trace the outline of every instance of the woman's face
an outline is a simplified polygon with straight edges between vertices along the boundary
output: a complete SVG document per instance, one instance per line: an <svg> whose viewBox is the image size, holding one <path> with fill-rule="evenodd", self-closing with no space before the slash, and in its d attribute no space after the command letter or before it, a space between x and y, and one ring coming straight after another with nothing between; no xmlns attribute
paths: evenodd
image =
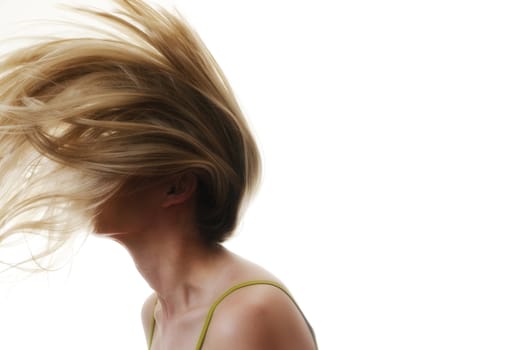
<svg viewBox="0 0 528 350"><path fill-rule="evenodd" d="M140 185L134 182L131 182L122 189L101 206L99 214L95 219L94 225L95 233L105 235L121 234L139 232L145 230L147 225L153 220L161 206L161 202L163 198L159 196L159 186L145 186L145 184Z"/></svg>
<svg viewBox="0 0 528 350"><path fill-rule="evenodd" d="M167 214L173 216L173 208L186 215L194 215L195 204L192 199L197 185L197 180L194 174L185 174L185 175L167 179L148 179L130 180L114 195L100 207L99 214L95 219L94 226L94 233L105 235L128 234L145 232L164 219Z"/></svg>

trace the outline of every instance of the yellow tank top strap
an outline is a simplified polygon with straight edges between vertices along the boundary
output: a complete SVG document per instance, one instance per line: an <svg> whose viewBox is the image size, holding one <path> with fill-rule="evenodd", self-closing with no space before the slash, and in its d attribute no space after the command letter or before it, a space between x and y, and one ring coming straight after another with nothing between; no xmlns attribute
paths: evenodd
<svg viewBox="0 0 528 350"><path fill-rule="evenodd" d="M264 284L273 286L283 291L292 301L300 312L309 328L317 348L317 344L314 331L306 318L304 314L294 299L291 294L285 287L278 283L273 281L265 280L253 280L238 284L232 287L222 294L213 304L209 310L204 324L197 344L195 350L201 350L212 318L215 311L218 305L229 295L235 291L244 287L255 285L260 285Z"/></svg>
<svg viewBox="0 0 528 350"><path fill-rule="evenodd" d="M158 301L157 297L156 300L154 304L152 319L152 323L151 325L149 341L148 345L148 349L150 350L152 345L153 338L155 326L156 324L154 316L154 311L156 306L158 302Z"/></svg>

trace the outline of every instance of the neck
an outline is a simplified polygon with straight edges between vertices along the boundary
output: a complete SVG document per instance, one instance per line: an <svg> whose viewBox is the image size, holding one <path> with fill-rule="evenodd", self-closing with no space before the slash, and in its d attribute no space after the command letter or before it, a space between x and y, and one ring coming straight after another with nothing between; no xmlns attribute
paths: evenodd
<svg viewBox="0 0 528 350"><path fill-rule="evenodd" d="M139 272L156 293L161 307L160 321L166 320L202 305L204 301L209 299L211 291L222 276L228 251L220 245L208 246L201 240L196 232L180 227L179 229L161 230L153 230L139 234L118 236L111 237L122 244L130 253Z"/></svg>

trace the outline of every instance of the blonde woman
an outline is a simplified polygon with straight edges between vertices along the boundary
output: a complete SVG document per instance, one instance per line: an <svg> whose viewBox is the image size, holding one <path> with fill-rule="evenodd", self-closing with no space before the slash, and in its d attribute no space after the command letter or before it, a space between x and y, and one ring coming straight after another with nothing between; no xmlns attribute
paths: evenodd
<svg viewBox="0 0 528 350"><path fill-rule="evenodd" d="M15 265L21 268L32 262L44 266L52 261L53 255L82 229L109 237L123 245L130 253L139 271L155 292L144 303L142 317L149 349L309 350L317 348L313 331L293 298L278 278L262 268L228 251L222 244L234 230L246 203L258 184L260 169L259 152L229 85L217 64L197 35L179 14L157 9L137 0L120 0L116 11L111 13L90 9L75 9L100 21L102 26L90 37L45 40L4 56L0 63L0 188L0 244L11 244L29 233L46 241L32 257Z"/></svg>

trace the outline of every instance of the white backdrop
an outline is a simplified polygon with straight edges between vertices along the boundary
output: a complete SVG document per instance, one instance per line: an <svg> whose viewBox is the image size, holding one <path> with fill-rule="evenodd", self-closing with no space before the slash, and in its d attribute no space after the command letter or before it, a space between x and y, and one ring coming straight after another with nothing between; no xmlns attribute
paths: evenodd
<svg viewBox="0 0 528 350"><path fill-rule="evenodd" d="M256 1L173 0L156 2L177 5L200 34L226 73L255 132L264 159L264 175L260 192L248 211L237 236L226 246L272 271L288 285L314 327L322 349L528 349L528 138L528 20L528 10L524 1L408 1L309 1L278 0ZM91 238L76 258L71 269L11 286L0 285L0 349L146 349L139 313L143 300L150 293L124 249L110 241ZM3 37L19 32L9 23L35 17L51 18L51 1L0 0L0 32ZM109 1L85 1L77 3L103 4Z"/></svg>

